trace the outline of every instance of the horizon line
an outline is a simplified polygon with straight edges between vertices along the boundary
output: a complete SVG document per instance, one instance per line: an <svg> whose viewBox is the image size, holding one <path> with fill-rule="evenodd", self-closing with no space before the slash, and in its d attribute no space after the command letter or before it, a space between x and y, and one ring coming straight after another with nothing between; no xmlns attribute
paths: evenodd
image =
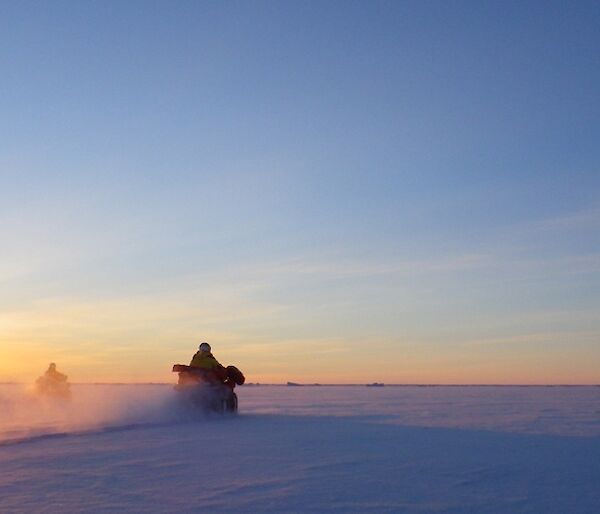
<svg viewBox="0 0 600 514"><path fill-rule="evenodd" d="M269 383L250 382L237 387L250 386L248 387L266 386L305 387L373 387L377 388L384 387L600 387L600 383L592 383L588 384L580 383L551 383L529 384L516 383L512 384L484 383L458 383L454 384L440 383L335 383L297 383L293 382L285 383ZM70 382L71 385L131 385L135 386L142 385L150 385L173 386L177 384L171 382ZM31 382L4 381L0 381L0 385L31 385Z"/></svg>

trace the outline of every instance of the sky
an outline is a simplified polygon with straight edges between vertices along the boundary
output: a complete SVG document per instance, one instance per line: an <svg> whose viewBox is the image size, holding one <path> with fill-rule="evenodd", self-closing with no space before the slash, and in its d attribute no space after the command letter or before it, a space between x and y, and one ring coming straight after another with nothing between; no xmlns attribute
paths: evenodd
<svg viewBox="0 0 600 514"><path fill-rule="evenodd" d="M599 2L381 1L344 2L22 1L0 2L0 381L33 380L52 360L76 382L173 381L171 365L188 362L200 342L209 341L222 364L236 364L252 382L387 383L600 384L600 49Z"/></svg>

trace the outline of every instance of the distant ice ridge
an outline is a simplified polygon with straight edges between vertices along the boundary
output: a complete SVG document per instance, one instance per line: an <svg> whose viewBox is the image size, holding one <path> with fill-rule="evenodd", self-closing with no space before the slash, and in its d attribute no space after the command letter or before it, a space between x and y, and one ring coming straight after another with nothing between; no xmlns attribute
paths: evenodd
<svg viewBox="0 0 600 514"><path fill-rule="evenodd" d="M396 386L378 388L355 386L333 386L329 387L272 387L240 388L240 410L247 413L330 416L367 416L371 419L386 423L409 426L460 428L521 433L575 436L600 436L600 386L579 387L463 386L444 387Z"/></svg>

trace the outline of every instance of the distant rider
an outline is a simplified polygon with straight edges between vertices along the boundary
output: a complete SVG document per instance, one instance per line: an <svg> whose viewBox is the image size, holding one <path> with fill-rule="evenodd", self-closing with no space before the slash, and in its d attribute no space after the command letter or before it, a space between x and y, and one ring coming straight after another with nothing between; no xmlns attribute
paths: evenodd
<svg viewBox="0 0 600 514"><path fill-rule="evenodd" d="M67 382L67 375L59 372L56 368L56 363L50 363L48 368L45 373L45 378L55 382Z"/></svg>
<svg viewBox="0 0 600 514"><path fill-rule="evenodd" d="M70 398L70 387L65 374L59 372L56 368L56 363L50 363L48 368L43 375L36 380L36 393L43 395L54 397Z"/></svg>

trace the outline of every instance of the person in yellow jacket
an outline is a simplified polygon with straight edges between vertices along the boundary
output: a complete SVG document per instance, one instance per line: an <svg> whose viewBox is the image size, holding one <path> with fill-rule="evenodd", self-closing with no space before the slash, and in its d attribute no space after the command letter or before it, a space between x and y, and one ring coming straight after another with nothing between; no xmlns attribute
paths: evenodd
<svg viewBox="0 0 600 514"><path fill-rule="evenodd" d="M195 354L192 359L190 363L190 367L201 368L201 369L212 370L222 369L223 367L211 353L211 348L209 344L204 342L199 345L199 350Z"/></svg>

